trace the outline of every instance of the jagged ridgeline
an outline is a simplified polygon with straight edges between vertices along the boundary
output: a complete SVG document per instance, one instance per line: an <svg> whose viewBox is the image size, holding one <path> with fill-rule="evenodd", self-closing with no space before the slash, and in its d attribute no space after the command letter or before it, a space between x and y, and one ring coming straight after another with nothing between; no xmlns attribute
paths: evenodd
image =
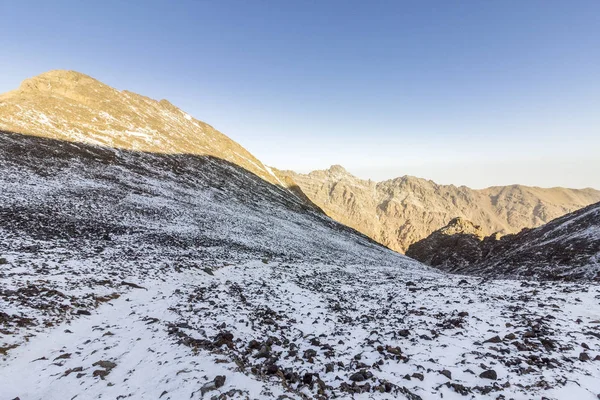
<svg viewBox="0 0 600 400"><path fill-rule="evenodd" d="M600 201L600 191L592 189L542 188L517 185L492 187L476 191L465 186L441 185L429 180L406 176L380 182L359 179L340 166L334 166L327 170L315 171L308 174L300 174L289 171L281 172L291 177L311 200L333 218L361 232L396 251L405 252L411 244L423 239L436 230L441 228L458 216L479 225L483 235L499 232L503 234L517 233L524 228L537 227L563 215Z"/></svg>

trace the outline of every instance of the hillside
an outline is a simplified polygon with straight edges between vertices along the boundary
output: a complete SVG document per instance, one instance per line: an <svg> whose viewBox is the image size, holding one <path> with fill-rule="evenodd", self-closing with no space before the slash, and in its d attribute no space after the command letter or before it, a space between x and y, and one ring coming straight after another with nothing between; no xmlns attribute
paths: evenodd
<svg viewBox="0 0 600 400"><path fill-rule="evenodd" d="M455 220L445 227L433 233L425 239L411 245L406 254L411 257L440 269L451 272L496 277L520 277L550 279L591 279L600 281L600 202L554 220L535 229L524 229L521 233L503 236L495 235L483 238L480 230L467 220L460 223Z"/></svg>
<svg viewBox="0 0 600 400"><path fill-rule="evenodd" d="M600 363L592 361L600 356L599 314L588 307L598 303L599 289L590 285L496 282L440 274L387 249L310 209L286 190L228 162L211 157L141 153L5 133L0 135L0 255L3 264L0 268L0 377L2 398L61 399L66 397L197 398L220 396L231 398L324 398L362 395L383 398L427 399L438 395L453 400L467 395L495 399L501 393L511 398L582 396L600 390L599 374Z"/></svg>
<svg viewBox="0 0 600 400"><path fill-rule="evenodd" d="M238 165L274 184L282 184L261 162L241 146L207 124L194 118L165 100L158 101L125 90L120 91L81 73L73 71L54 70L23 81L19 89L0 95L0 130L81 143L93 144L122 149L167 154L185 154L214 156Z"/></svg>
<svg viewBox="0 0 600 400"><path fill-rule="evenodd" d="M336 398L428 399L567 398L593 399L600 391L600 288L588 282L568 283L493 281L444 274L386 248L354 230L331 219L286 186L268 180L219 147L210 154L196 154L183 147L171 152L133 149L129 137L121 146L96 143L96 131L78 123L107 105L75 106L64 96L54 100L58 114L72 106L66 120L78 122L76 136L51 127L46 135L34 118L11 115L20 132L0 132L0 383L0 398L57 400L77 398L177 399ZM3 100L3 108L34 109L43 95ZM155 138L174 150L179 132L166 132ZM129 99L118 97L109 105L116 110L129 108ZM206 131L205 143L220 142L222 136ZM157 105L150 102L136 113L148 116Z"/></svg>
<svg viewBox="0 0 600 400"><path fill-rule="evenodd" d="M464 186L440 185L432 181L408 176L380 182L360 179L350 174L342 166L334 166L327 170L315 171L308 174L299 174L289 171L281 172L293 180L311 200L333 218L355 229L394 250L404 253L411 244L424 238L456 217L461 217L481 226L484 235L500 232L504 234L519 232L523 228L537 227L553 219L591 204L600 201L600 191L592 189L541 188L516 185L475 190Z"/></svg>

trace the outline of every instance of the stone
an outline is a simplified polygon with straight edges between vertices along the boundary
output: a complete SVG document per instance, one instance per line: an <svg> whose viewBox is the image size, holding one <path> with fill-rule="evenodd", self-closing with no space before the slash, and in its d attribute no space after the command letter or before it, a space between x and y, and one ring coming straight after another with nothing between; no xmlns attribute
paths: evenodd
<svg viewBox="0 0 600 400"><path fill-rule="evenodd" d="M483 372L478 376L481 378L493 380L497 380L497 375L496 371L490 369Z"/></svg>
<svg viewBox="0 0 600 400"><path fill-rule="evenodd" d="M452 379L452 375L450 371L448 370L442 370L440 371L439 371L441 375L443 375L449 379Z"/></svg>
<svg viewBox="0 0 600 400"><path fill-rule="evenodd" d="M502 340L499 336L495 336L493 337L488 339L483 342L484 343L501 343L502 341Z"/></svg>

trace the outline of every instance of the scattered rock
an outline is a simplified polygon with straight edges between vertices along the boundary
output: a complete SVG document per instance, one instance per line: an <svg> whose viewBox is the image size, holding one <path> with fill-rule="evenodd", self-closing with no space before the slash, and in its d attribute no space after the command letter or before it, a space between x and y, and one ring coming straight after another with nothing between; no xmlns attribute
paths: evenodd
<svg viewBox="0 0 600 400"><path fill-rule="evenodd" d="M147 290L146 288L141 286L134 283L127 282L122 280L121 285L128 286L132 288L138 289L142 289Z"/></svg>
<svg viewBox="0 0 600 400"><path fill-rule="evenodd" d="M424 379L424 375L420 373L413 373L411 376L414 378L419 379L421 381L425 380Z"/></svg>
<svg viewBox="0 0 600 400"><path fill-rule="evenodd" d="M501 343L502 341L502 340L499 336L495 336L493 337L488 339L483 342L484 343Z"/></svg>
<svg viewBox="0 0 600 400"><path fill-rule="evenodd" d="M201 389L201 394L203 395L208 392L216 390L224 386L225 380L226 382L226 377L221 375L218 375L211 381L203 385Z"/></svg>
<svg viewBox="0 0 600 400"><path fill-rule="evenodd" d="M497 374L495 370L487 370L483 372L478 376L481 378L493 380L497 380Z"/></svg>
<svg viewBox="0 0 600 400"><path fill-rule="evenodd" d="M71 357L71 353L66 353L62 354L58 356L53 360L57 361L55 360L65 359L69 359Z"/></svg>
<svg viewBox="0 0 600 400"><path fill-rule="evenodd" d="M442 370L438 372L441 372L439 373L445 376L446 377L451 380L452 379L452 375L450 371L448 370Z"/></svg>

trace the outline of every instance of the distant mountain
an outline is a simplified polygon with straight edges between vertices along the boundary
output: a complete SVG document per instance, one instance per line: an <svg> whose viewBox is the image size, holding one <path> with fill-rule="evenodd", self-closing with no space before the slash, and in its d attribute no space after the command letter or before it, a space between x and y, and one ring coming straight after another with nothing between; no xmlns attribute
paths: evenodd
<svg viewBox="0 0 600 400"><path fill-rule="evenodd" d="M326 170L314 171L308 174L300 174L289 171L280 172L295 181L305 194L331 217L359 231L394 250L404 252L412 244L424 238L456 217L464 218L480 226L482 234L487 235L497 232L506 234L519 232L523 228L537 227L553 219L593 203L600 201L600 191L592 189L541 188L518 185L492 187L480 190L474 190L464 186L440 185L432 181L408 176L380 182L359 179L338 165Z"/></svg>
<svg viewBox="0 0 600 400"><path fill-rule="evenodd" d="M483 238L480 229L468 221L454 219L445 227L433 233L425 239L411 245L406 253L410 257L449 272L500 277L530 277L546 279L592 279L600 281L600 202L556 219L535 229L525 229L517 234L503 236L495 235Z"/></svg>

